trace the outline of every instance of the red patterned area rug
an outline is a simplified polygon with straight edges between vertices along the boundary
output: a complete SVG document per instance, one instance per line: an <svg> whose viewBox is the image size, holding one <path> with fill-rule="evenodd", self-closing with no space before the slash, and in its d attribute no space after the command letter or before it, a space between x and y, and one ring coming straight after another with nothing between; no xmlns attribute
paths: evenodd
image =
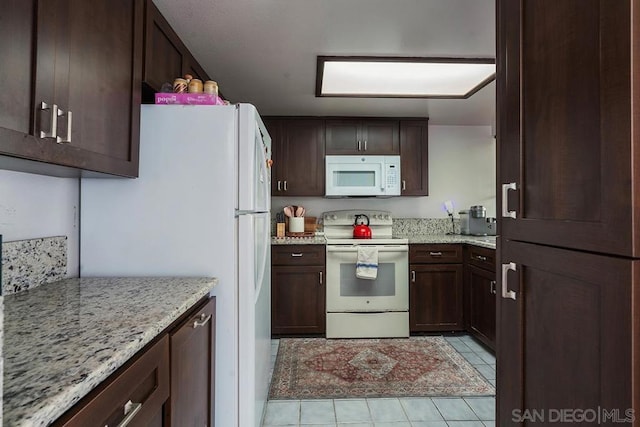
<svg viewBox="0 0 640 427"><path fill-rule="evenodd" d="M330 340L318 338L298 339L281 339L270 389L270 399L305 399L328 398L435 396L453 396L494 395L495 390L443 337L429 337L402 339L334 339Z"/></svg>

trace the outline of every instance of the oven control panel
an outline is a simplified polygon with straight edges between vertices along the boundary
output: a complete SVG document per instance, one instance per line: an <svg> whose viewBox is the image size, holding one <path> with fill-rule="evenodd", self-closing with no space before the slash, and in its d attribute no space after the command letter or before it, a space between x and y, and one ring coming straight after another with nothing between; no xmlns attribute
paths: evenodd
<svg viewBox="0 0 640 427"><path fill-rule="evenodd" d="M335 226L354 225L356 215L366 215L369 219L369 226L391 226L393 222L392 214L388 211L368 210L342 210L338 211L331 211L323 213L323 222L325 227Z"/></svg>

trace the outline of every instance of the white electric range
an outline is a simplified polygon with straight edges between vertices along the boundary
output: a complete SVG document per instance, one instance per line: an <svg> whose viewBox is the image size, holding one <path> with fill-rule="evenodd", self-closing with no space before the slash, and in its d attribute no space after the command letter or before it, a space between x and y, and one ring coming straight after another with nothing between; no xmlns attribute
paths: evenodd
<svg viewBox="0 0 640 427"><path fill-rule="evenodd" d="M409 337L409 318L408 239L396 239L392 237L393 218L390 212L367 210L343 210L323 213L324 234L327 240L326 267L327 271L326 284L327 293L326 298L327 315L326 334L327 338L364 338ZM373 280L356 278L356 260L359 246L372 246L377 248L378 256L377 278ZM372 239L353 239L353 231L356 215L367 215L372 233Z"/></svg>

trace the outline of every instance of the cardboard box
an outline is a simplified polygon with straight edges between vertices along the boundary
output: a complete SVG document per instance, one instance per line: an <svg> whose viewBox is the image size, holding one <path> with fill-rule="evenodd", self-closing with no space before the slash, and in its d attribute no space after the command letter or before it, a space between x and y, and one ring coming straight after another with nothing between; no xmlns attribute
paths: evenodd
<svg viewBox="0 0 640 427"><path fill-rule="evenodd" d="M224 101L218 96L213 94L195 93L155 93L155 104L185 105L225 105Z"/></svg>

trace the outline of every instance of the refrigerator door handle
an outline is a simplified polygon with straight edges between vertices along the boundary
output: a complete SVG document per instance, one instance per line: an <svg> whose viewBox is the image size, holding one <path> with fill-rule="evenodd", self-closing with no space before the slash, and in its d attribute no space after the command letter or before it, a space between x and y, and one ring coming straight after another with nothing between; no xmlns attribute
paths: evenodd
<svg viewBox="0 0 640 427"><path fill-rule="evenodd" d="M269 171L267 167L267 161L268 161L265 148L267 147L262 141L261 146L259 151L261 156L259 161L261 165L261 170L265 179L261 183L265 202L268 203L270 196L270 189L271 183ZM260 128L256 121L256 131L258 135L262 135Z"/></svg>
<svg viewBox="0 0 640 427"><path fill-rule="evenodd" d="M267 266L268 253L270 248L270 218L269 214L265 214L264 217L265 217L264 236L263 236L265 244L264 245L263 252L261 255L261 259L258 265L260 266L259 272L258 287L255 293L255 297L254 304L257 303L259 297L262 291L262 286L264 279L265 275L265 271Z"/></svg>

